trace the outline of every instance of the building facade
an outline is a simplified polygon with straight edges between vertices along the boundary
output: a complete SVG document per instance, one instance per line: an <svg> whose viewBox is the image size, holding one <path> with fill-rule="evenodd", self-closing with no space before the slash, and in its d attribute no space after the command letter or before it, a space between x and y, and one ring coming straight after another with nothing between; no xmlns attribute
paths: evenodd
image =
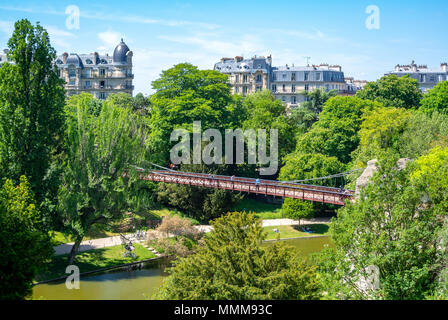
<svg viewBox="0 0 448 320"><path fill-rule="evenodd" d="M435 86L440 82L448 80L448 76L447 63L441 63L440 69L428 69L427 65L417 65L414 61L409 65L396 65L394 71L387 73L386 75L394 74L400 77L408 75L412 78L417 80L420 88L423 93L431 89Z"/></svg>
<svg viewBox="0 0 448 320"><path fill-rule="evenodd" d="M65 53L57 57L56 64L59 70L59 75L65 82L66 95L71 96L83 92L91 93L95 97L99 99L106 99L108 95L121 92L132 95L134 87L132 83L134 76L132 72L132 61L133 53L123 41L123 38L115 49L112 56L107 55L100 55L96 52L91 54L87 54Z"/></svg>
<svg viewBox="0 0 448 320"><path fill-rule="evenodd" d="M272 67L272 57L259 57L255 56L250 59L245 59L240 56L233 58L222 58L221 61L215 64L214 69L229 76L229 81L232 87L232 93L236 94L247 95L263 89L269 89L277 99L281 100L290 107L298 106L302 102L306 100L305 92L312 91L316 89L336 90L341 94L351 94L347 91L348 86L340 66L333 66L325 64L302 67L288 66ZM350 90L355 90L356 86L352 86Z"/></svg>
<svg viewBox="0 0 448 320"><path fill-rule="evenodd" d="M58 68L59 75L65 82L65 86L67 96L71 96L83 92L91 93L95 97L99 99L106 99L108 95L121 92L132 95L134 87L132 83L134 76L132 72L132 61L133 53L123 41L123 38L113 51L113 56L105 55L100 55L96 52L91 54L64 53L56 58L56 64ZM0 63L7 62L14 63L7 60L8 49L4 49L4 54L0 54Z"/></svg>

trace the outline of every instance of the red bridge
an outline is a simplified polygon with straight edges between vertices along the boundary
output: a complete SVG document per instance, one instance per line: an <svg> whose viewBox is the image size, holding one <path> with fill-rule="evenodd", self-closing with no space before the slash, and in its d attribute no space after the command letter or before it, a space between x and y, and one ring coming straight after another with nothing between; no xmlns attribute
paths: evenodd
<svg viewBox="0 0 448 320"><path fill-rule="evenodd" d="M181 184L209 188L213 188L267 195L298 199L338 205L344 206L346 199L352 199L355 191L329 187L282 182L271 180L263 180L251 178L232 177L226 176L163 170L151 170L150 172L140 173L140 179L158 182Z"/></svg>

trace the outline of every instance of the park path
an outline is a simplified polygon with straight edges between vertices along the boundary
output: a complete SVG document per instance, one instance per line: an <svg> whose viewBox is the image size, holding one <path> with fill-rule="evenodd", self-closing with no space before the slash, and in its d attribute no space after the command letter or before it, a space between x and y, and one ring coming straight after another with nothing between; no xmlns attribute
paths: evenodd
<svg viewBox="0 0 448 320"><path fill-rule="evenodd" d="M114 236L110 237L88 240L82 242L79 248L78 252L81 252L94 249L99 249L114 246L121 245L122 243L120 236ZM288 225L297 225L299 222L291 219L269 219L262 221L262 226L264 227ZM55 249L55 255L59 255L66 254L70 253L73 243L67 243L52 247ZM314 224L329 223L331 218L314 218L316 219L302 220L300 224ZM149 250L154 251L145 244L145 240L137 239L136 234L126 234L126 238L133 242L137 242L141 244ZM213 228L209 225L200 225L195 227L204 232L210 232Z"/></svg>

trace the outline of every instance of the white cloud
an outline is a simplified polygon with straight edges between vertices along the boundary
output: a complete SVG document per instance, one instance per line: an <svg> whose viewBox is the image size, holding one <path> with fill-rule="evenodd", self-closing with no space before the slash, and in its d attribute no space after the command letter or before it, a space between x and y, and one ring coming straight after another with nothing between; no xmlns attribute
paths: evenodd
<svg viewBox="0 0 448 320"><path fill-rule="evenodd" d="M11 35L14 29L14 23L10 21L0 21L0 31L7 34L9 36Z"/></svg>
<svg viewBox="0 0 448 320"><path fill-rule="evenodd" d="M117 45L120 41L120 39L122 36L119 32L111 31L105 31L107 32L102 32L97 34L98 38L102 41L102 45L100 45L97 49L102 52L112 51Z"/></svg>

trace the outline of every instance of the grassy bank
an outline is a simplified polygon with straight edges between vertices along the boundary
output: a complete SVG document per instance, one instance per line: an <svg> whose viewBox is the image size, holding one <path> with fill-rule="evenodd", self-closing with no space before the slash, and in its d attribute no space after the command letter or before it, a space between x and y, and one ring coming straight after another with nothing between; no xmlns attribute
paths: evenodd
<svg viewBox="0 0 448 320"><path fill-rule="evenodd" d="M136 258L124 257L123 258L124 250L121 245L105 248L86 251L77 254L75 260L75 265L79 267L81 273L84 272L91 271L99 269L146 259L155 258L154 254L138 243L134 243ZM35 280L36 281L41 281L60 277L65 275L65 271L67 264L68 255L60 255L56 256L53 256L52 260L46 265L46 269L39 272Z"/></svg>
<svg viewBox="0 0 448 320"><path fill-rule="evenodd" d="M257 218L262 219L282 219L282 212L281 205L277 204L272 204L259 201L255 200L251 198L244 198L240 203L233 208L233 211L244 211L248 212L250 211L255 213Z"/></svg>
<svg viewBox="0 0 448 320"><path fill-rule="evenodd" d="M280 235L280 239L285 239L303 237L317 236L328 235L329 226L326 224L314 224L310 225L304 225L299 228L298 226L290 226L292 225L284 226L271 226L262 228L267 232L266 240L272 240L277 239L277 236ZM302 227L305 227L311 229L312 233L302 231ZM273 231L274 229L278 229L279 233Z"/></svg>

